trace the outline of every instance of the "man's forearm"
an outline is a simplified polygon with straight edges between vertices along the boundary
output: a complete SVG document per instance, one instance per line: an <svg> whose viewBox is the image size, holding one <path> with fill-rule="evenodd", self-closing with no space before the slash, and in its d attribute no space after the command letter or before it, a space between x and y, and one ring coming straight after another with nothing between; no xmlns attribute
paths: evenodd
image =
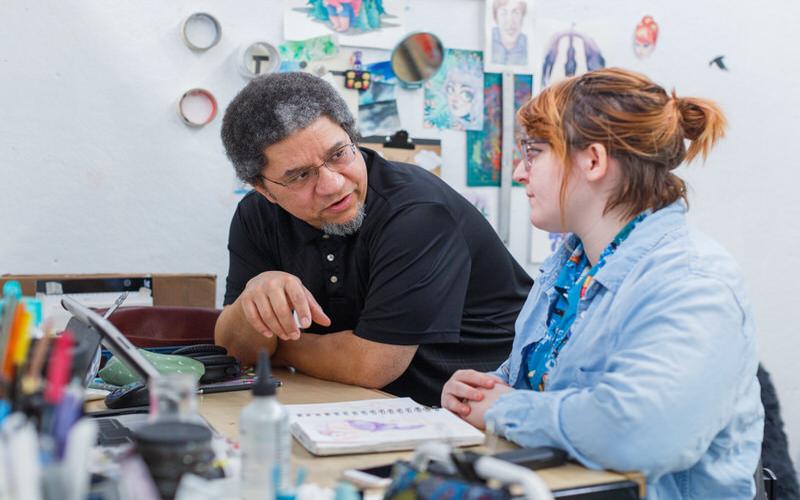
<svg viewBox="0 0 800 500"><path fill-rule="evenodd" d="M237 301L223 309L215 325L215 343L226 348L231 356L235 357L244 365L255 364L259 350L266 350L271 355L275 352L277 345L277 337L267 338L255 331L246 320L240 305Z"/></svg>
<svg viewBox="0 0 800 500"><path fill-rule="evenodd" d="M404 372L416 351L417 346L401 346L382 344L361 339L350 330L322 335L303 333L299 339L287 341L280 340L273 359L275 363L281 363L293 366L304 373L318 378L371 388L380 388L392 382Z"/></svg>

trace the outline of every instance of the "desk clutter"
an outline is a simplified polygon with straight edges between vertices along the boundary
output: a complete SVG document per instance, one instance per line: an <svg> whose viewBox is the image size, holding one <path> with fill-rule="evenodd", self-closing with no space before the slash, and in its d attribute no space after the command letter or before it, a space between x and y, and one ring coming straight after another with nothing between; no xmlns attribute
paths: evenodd
<svg viewBox="0 0 800 500"><path fill-rule="evenodd" d="M156 348L157 353L138 349L107 319L126 298L123 293L104 317L68 296L61 303L71 314L66 330L56 333L46 320L43 325L37 300L24 298L17 282L4 284L0 315L0 499L123 499L152 500L245 499L315 499L350 500L379 497L360 494L353 479L330 488L305 483L306 469L292 470L291 435L313 453L320 455L381 452L389 450L434 449L440 455L429 460L394 463L386 498L429 498L430 487L458 486L465 494L452 498L509 498L506 484L519 482L518 476L490 476L497 484L485 481L493 471L464 474L469 468L452 469L459 456L449 446L482 444L484 435L445 410L427 408L408 398L364 400L338 403L283 405L275 397L282 382L272 377L268 353L260 352L256 373L242 372L220 347L202 345L176 348ZM253 399L240 410L238 443L219 434L198 411L197 394L252 389ZM112 388L105 400L107 410L85 414L88 387ZM98 373L101 341L114 355ZM472 453L469 463L480 464L483 456ZM429 461L443 463L429 467ZM439 440L439 448L429 448Z"/></svg>
<svg viewBox="0 0 800 500"><path fill-rule="evenodd" d="M209 479L224 476L224 471L218 459L226 454L215 441L224 441L197 414L197 382L208 374L210 383L232 387L230 378L248 389L252 386L252 377L245 383L239 379L239 366L217 349L185 348L176 351L186 355L140 354L105 318L67 297L63 303L73 315L64 331L56 333L47 320L42 332L41 303L36 299L23 297L19 283L10 280L4 284L0 313L0 358L3 367L0 376L0 498L41 499L57 498L84 499L91 492L107 491L98 498L120 498L129 486L135 498L174 498L181 476L188 472ZM109 407L139 404L137 408L88 416L83 413L88 381L99 380L113 389L106 398ZM104 336L116 354L125 353L123 361L109 362L105 380L93 378L99 366L101 340ZM127 298L124 292L105 316L109 315ZM223 364L229 369L206 369L207 364L217 368ZM108 382L129 383L121 388ZM110 431L112 439L103 440ZM146 383L139 379L144 372Z"/></svg>

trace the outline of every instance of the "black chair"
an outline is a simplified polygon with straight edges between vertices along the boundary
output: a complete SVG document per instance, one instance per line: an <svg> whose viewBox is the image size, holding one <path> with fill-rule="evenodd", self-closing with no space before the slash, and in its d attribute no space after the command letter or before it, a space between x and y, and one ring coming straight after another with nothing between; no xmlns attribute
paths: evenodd
<svg viewBox="0 0 800 500"><path fill-rule="evenodd" d="M758 486L763 486L763 493L765 497L755 497L760 498L787 500L795 500L800 499L800 489L798 485L796 473L788 449L788 444L776 391L768 372L759 364L757 375L761 388L761 397L765 412L764 439L763 437L761 464L763 468L759 467L763 480L756 480Z"/></svg>

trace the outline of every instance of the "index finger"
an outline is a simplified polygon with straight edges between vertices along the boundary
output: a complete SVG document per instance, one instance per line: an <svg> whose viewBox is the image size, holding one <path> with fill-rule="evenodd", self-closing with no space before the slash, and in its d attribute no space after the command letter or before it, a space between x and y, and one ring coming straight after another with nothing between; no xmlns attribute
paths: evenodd
<svg viewBox="0 0 800 500"><path fill-rule="evenodd" d="M490 389L494 387L496 383L501 382L497 377L484 373L473 370L460 370L457 374L457 380L475 387L483 387Z"/></svg>
<svg viewBox="0 0 800 500"><path fill-rule="evenodd" d="M330 320L324 312L313 296L310 291L301 284L293 281L292 285L286 285L286 292L296 313L301 328L309 328L313 320L324 326L330 325Z"/></svg>

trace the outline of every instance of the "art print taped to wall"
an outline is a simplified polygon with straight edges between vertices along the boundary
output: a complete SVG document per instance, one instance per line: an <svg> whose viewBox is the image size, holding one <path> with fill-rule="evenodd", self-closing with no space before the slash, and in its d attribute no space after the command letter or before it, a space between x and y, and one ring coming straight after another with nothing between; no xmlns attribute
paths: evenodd
<svg viewBox="0 0 800 500"><path fill-rule="evenodd" d="M342 45L388 49L392 49L406 33L405 10L406 2L402 0L284 0L284 37L289 40L300 40L335 33L339 35L339 40Z"/></svg>
<svg viewBox="0 0 800 500"><path fill-rule="evenodd" d="M398 82L397 78L391 67L391 61L387 60L388 61L382 61L371 63L366 65L366 69L371 73L373 82L382 82L386 83L397 84Z"/></svg>
<svg viewBox="0 0 800 500"><path fill-rule="evenodd" d="M484 59L485 70L495 72L532 73L534 69L532 50L534 22L533 0L485 0Z"/></svg>
<svg viewBox="0 0 800 500"><path fill-rule="evenodd" d="M484 78L484 122L482 131L467 131L467 186L500 186L500 177L502 138L502 75L497 73L485 73ZM532 76L526 75L514 75L514 109L518 110L529 100L532 94ZM520 124L514 119L515 145L522 132ZM521 160L518 148L515 147L512 160L514 165Z"/></svg>
<svg viewBox="0 0 800 500"><path fill-rule="evenodd" d="M366 70L370 71L373 81L367 90L359 92L358 121L359 130L362 136L383 135L390 135L402 128L399 115L395 94L397 79L392 71L389 61L382 61L366 65Z"/></svg>
<svg viewBox="0 0 800 500"><path fill-rule="evenodd" d="M655 50L659 32L659 27L652 16L647 15L643 17L641 21L637 25L634 34L634 52L637 58L642 59L648 58Z"/></svg>
<svg viewBox="0 0 800 500"><path fill-rule="evenodd" d="M399 115L396 101L392 92L390 99L378 100L374 100L374 97L370 97L367 102L359 102L358 123L359 131L362 136L385 135L390 135L402 128ZM376 81L365 94L369 93L374 89L379 89L383 86L395 87L392 85L384 84Z"/></svg>
<svg viewBox="0 0 800 500"><path fill-rule="evenodd" d="M606 63L601 46L596 42L597 36L585 30L580 23L537 19L535 37L537 41L536 45L542 53L537 54L539 73L540 89L548 85L572 76L580 75L588 71L604 68Z"/></svg>
<svg viewBox="0 0 800 500"><path fill-rule="evenodd" d="M427 128L462 130L483 130L483 93L484 79L482 55L480 51L472 51L447 49L441 70L424 84L424 111L423 124Z"/></svg>
<svg viewBox="0 0 800 500"><path fill-rule="evenodd" d="M310 61L327 59L335 57L339 54L339 47L334 36L327 35L312 38L281 43L278 48L282 62L283 61L309 62Z"/></svg>

